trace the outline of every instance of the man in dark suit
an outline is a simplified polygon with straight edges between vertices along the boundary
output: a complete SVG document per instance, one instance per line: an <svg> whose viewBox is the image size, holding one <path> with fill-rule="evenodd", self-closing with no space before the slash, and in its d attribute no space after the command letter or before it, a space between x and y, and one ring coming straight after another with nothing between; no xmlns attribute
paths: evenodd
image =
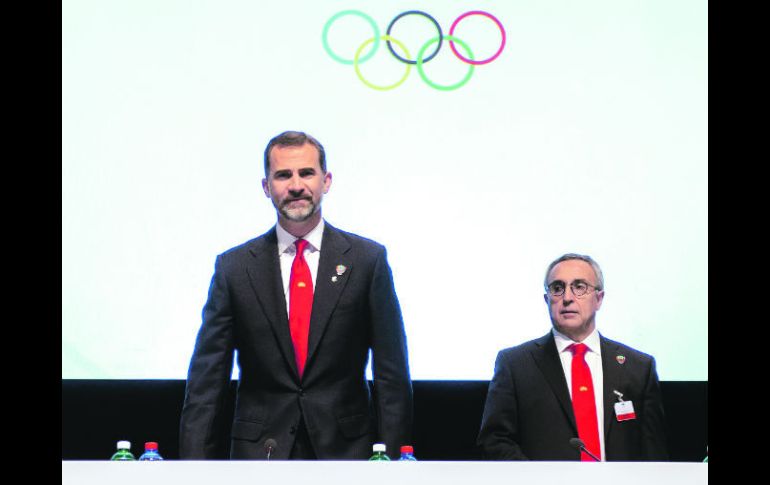
<svg viewBox="0 0 770 485"><path fill-rule="evenodd" d="M230 458L237 459L311 459L368 459L374 442L385 442L392 457L398 456L399 446L410 442L412 421L412 391L403 321L384 247L373 241L334 228L321 217L321 200L331 187L332 175L326 169L325 152L320 142L302 132L285 132L269 141L264 157L266 179L262 181L264 192L277 209L278 223L265 234L218 256L201 325L190 364L180 427L180 454L182 459L203 459L217 457L218 423L229 388L234 354L237 350L240 377L231 432ZM370 394L365 374L370 349L373 361L374 399Z"/></svg>
<svg viewBox="0 0 770 485"><path fill-rule="evenodd" d="M493 379L490 384L477 443L488 460L568 460L635 461L640 460L663 461L668 459L663 412L658 378L653 357L601 336L596 329L595 318L604 298L604 282L600 266L588 255L565 254L550 264L546 272L544 296L553 326L552 331L543 337L501 351L497 357ZM581 440L588 452L580 450L577 439Z"/></svg>

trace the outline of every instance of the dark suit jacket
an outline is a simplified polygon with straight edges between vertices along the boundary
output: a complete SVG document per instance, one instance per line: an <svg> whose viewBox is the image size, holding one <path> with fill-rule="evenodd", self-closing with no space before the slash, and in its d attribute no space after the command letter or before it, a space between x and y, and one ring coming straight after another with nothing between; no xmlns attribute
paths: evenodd
<svg viewBox="0 0 770 485"><path fill-rule="evenodd" d="M577 429L566 379L558 354L553 334L549 332L546 336L498 352L494 375L489 387L477 443L487 459L506 460L580 460L580 452L569 444L569 440L578 436ZM600 336L603 376L605 459L609 461L636 461L640 460L663 461L668 459L662 402L654 358L617 342ZM625 401L631 400L637 417L633 420L617 422L613 403L618 402L613 390L621 392ZM625 360L621 365L616 356L625 356Z"/></svg>
<svg viewBox="0 0 770 485"><path fill-rule="evenodd" d="M219 255L189 370L180 427L180 455L182 459L205 459L217 456L217 419L226 400L232 370L233 352L237 349L240 377L231 434L231 459L265 459L264 442L270 437L279 443L271 458L288 459L301 416L318 459L364 459L370 457L372 442L385 442L391 455L397 457L400 444L410 443L412 420L412 391L402 317L384 247L372 241L334 228L327 223L324 230L311 318L306 366L301 382L298 376L290 333L279 260L275 227L262 236ZM370 394L365 374L370 348L372 352L375 400ZM337 265L348 268L333 282Z"/></svg>

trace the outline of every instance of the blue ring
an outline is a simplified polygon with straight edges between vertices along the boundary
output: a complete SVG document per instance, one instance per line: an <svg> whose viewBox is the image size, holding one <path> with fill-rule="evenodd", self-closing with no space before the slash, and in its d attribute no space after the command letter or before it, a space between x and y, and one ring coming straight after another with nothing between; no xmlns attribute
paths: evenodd
<svg viewBox="0 0 770 485"><path fill-rule="evenodd" d="M424 12L416 10L410 10L402 13L395 17L390 23L385 34L390 36L392 28L396 21L407 15L414 14L422 15L430 20L435 26L438 32L439 41L435 51L421 62L426 63L434 58L440 50L443 40L443 35L440 26L434 17ZM409 64L416 65L418 61L405 59L398 55L393 48L389 39L386 42L388 48L394 57L402 62Z"/></svg>

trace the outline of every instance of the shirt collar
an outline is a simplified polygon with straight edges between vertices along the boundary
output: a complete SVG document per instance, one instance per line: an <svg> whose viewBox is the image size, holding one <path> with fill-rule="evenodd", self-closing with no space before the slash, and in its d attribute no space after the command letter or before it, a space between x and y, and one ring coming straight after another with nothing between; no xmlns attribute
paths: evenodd
<svg viewBox="0 0 770 485"><path fill-rule="evenodd" d="M294 243L298 238L287 232L280 224L276 224L276 229L278 244L278 255L282 254L288 250L289 251L294 252L295 248ZM308 241L308 248L312 251L320 251L325 223L323 217L314 228L302 238Z"/></svg>
<svg viewBox="0 0 770 485"><path fill-rule="evenodd" d="M552 328L552 333L553 333L557 349L559 353L566 351L569 346L576 342L571 339L554 328ZM591 352L601 355L600 348L600 335L597 329L595 327L593 332L581 342L585 344Z"/></svg>

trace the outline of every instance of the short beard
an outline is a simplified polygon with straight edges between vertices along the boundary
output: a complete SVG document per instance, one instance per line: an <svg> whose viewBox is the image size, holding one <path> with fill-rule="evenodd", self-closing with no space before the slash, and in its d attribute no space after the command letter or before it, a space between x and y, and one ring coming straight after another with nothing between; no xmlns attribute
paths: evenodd
<svg viewBox="0 0 770 485"><path fill-rule="evenodd" d="M309 204L304 208L292 209L287 207L290 203L282 204L279 210L282 216L293 222L304 222L311 218L317 211L317 207L312 200L305 199Z"/></svg>

